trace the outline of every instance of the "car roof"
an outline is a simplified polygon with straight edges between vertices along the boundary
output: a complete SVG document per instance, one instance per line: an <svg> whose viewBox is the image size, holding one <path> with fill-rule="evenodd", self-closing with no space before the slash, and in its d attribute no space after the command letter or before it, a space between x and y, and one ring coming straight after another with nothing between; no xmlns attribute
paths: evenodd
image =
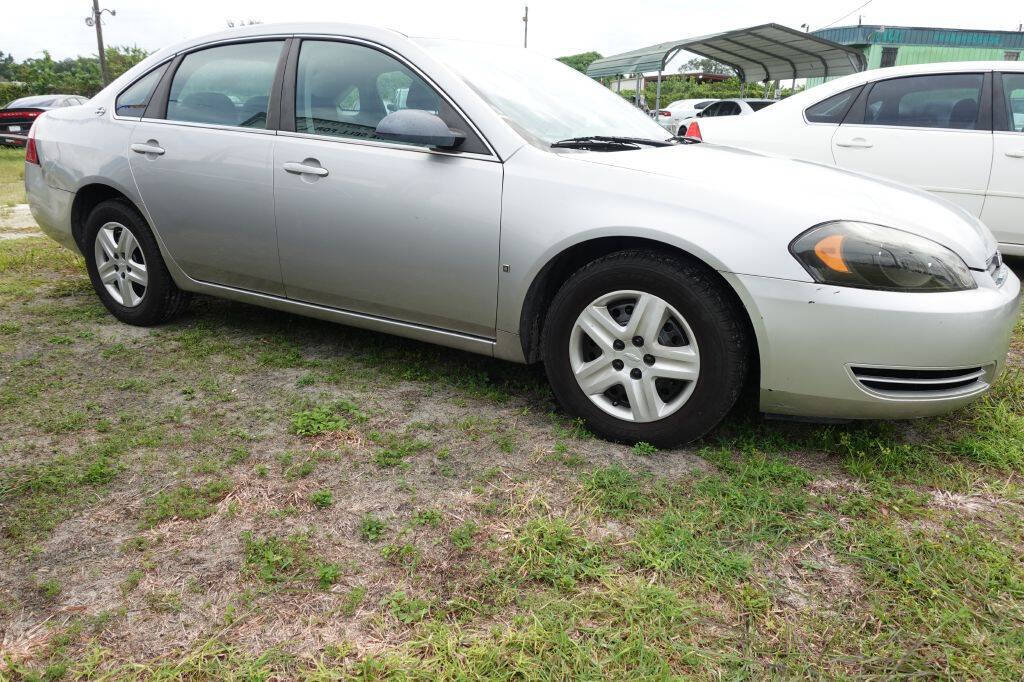
<svg viewBox="0 0 1024 682"><path fill-rule="evenodd" d="M357 24L330 22L283 22L285 23L260 24L238 27L204 35L171 45L152 55L162 59L175 53L208 43L252 37L288 36L294 34L307 34L333 36L355 36L367 38L387 34L393 36L410 37L402 32L375 26Z"/></svg>

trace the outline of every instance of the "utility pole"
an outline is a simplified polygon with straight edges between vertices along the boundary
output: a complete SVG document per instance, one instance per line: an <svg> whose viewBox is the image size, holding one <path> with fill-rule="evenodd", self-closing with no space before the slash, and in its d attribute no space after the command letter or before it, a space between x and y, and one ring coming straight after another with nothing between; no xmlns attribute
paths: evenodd
<svg viewBox="0 0 1024 682"><path fill-rule="evenodd" d="M92 0L92 11L91 16L86 18L85 23L89 26L93 26L96 32L98 51L98 56L102 83L105 87L109 82L109 76L107 68L105 52L102 33L102 23L101 16L103 12L108 12L113 16L117 15L115 10L99 8L99 0Z"/></svg>
<svg viewBox="0 0 1024 682"><path fill-rule="evenodd" d="M524 48L528 47L527 46L528 28L528 5L524 5L524 14L522 20L524 23Z"/></svg>

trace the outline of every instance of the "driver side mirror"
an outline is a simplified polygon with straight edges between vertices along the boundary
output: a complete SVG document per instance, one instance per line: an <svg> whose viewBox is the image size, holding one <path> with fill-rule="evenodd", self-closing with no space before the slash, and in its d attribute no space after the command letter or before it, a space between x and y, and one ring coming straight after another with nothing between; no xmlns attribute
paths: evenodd
<svg viewBox="0 0 1024 682"><path fill-rule="evenodd" d="M449 128L439 116L428 111L415 109L403 109L387 115L376 125L375 134L380 137L392 141L423 145L442 150L454 150L465 141L465 134L458 130Z"/></svg>

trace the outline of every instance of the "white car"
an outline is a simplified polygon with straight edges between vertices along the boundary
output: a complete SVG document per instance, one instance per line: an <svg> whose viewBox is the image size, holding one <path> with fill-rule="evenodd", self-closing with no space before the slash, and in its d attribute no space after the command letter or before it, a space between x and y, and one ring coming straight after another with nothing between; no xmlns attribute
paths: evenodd
<svg viewBox="0 0 1024 682"><path fill-rule="evenodd" d="M655 120L664 128L674 135L679 135L684 133L689 122L701 111L718 100L705 98L703 99L686 99L674 101L662 109L658 110Z"/></svg>
<svg viewBox="0 0 1024 682"><path fill-rule="evenodd" d="M756 117L737 118L733 121L707 121L702 115L686 134L710 142L819 162L893 179L934 193L955 203L990 226L1005 254L1024 255L1024 62L937 63L873 70L837 79L786 99Z"/></svg>
<svg viewBox="0 0 1024 682"><path fill-rule="evenodd" d="M756 99L734 98L720 100L696 113L694 117L699 119L725 117L746 116L757 112L777 103L777 100L767 99Z"/></svg>

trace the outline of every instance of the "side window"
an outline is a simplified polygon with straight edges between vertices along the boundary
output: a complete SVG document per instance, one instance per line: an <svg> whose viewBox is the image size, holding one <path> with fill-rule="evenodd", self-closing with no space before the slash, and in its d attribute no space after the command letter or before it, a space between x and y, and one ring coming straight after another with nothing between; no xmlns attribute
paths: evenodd
<svg viewBox="0 0 1024 682"><path fill-rule="evenodd" d="M375 139L375 129L380 120L390 113L404 109L419 109L441 114L442 102L438 94L419 77L398 61L379 51L362 45L329 41L304 41L301 47L297 67L295 113L295 129L299 132L359 139Z"/></svg>
<svg viewBox="0 0 1024 682"><path fill-rule="evenodd" d="M129 117L141 117L145 110L157 86L167 67L165 63L137 80L117 97L115 105L115 110L118 115Z"/></svg>
<svg viewBox="0 0 1024 682"><path fill-rule="evenodd" d="M805 115L808 122L840 124L862 88L856 87L830 97L806 109Z"/></svg>
<svg viewBox="0 0 1024 682"><path fill-rule="evenodd" d="M1007 116L1007 127L1011 130L1017 132L1024 132L1024 73L1003 73L1002 77L1003 103Z"/></svg>
<svg viewBox="0 0 1024 682"><path fill-rule="evenodd" d="M713 117L717 116L719 111L721 107L721 103L715 103L708 106L702 110L702 117Z"/></svg>
<svg viewBox="0 0 1024 682"><path fill-rule="evenodd" d="M906 77L877 82L868 94L863 124L874 125L958 129L977 129L983 79L983 74L943 74L935 75Z"/></svg>
<svg viewBox="0 0 1024 682"><path fill-rule="evenodd" d="M185 121L264 129L266 125L270 94L283 41L268 41L227 45L209 48L189 54L182 60L172 80L166 115L167 120Z"/></svg>
<svg viewBox="0 0 1024 682"><path fill-rule="evenodd" d="M735 102L726 102L721 104L717 116L731 116L740 114L742 110L739 104Z"/></svg>

